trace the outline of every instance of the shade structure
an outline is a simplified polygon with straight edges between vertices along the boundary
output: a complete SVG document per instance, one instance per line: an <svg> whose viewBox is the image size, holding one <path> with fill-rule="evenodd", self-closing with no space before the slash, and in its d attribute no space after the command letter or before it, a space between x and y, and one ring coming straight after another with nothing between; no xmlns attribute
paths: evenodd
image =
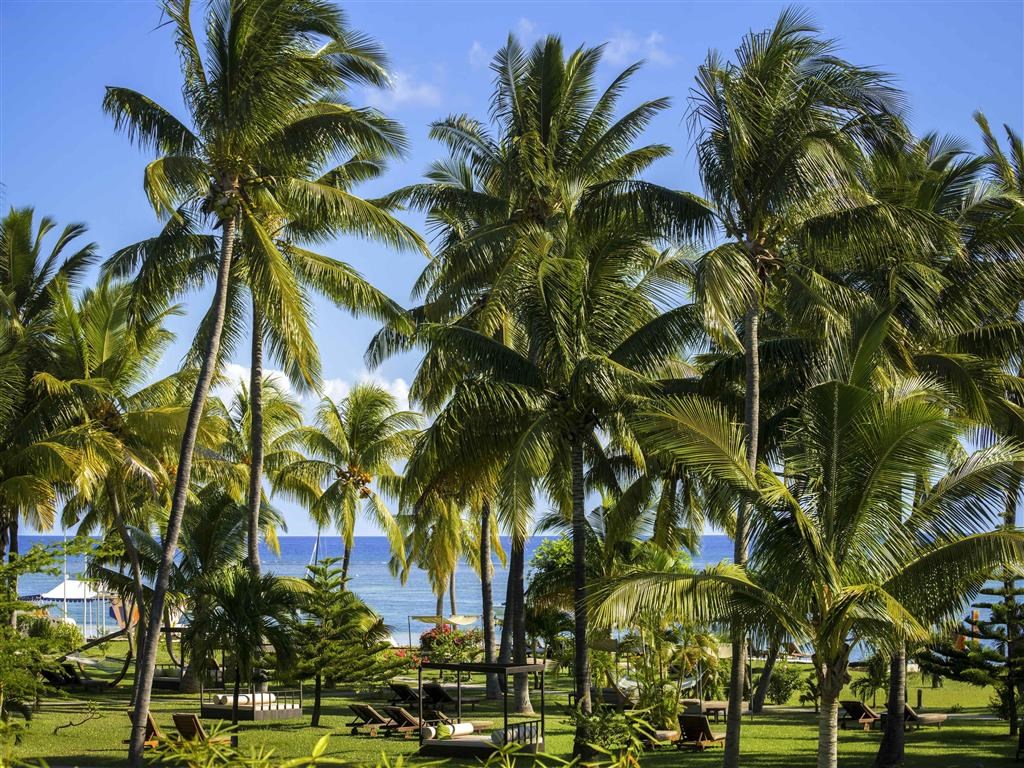
<svg viewBox="0 0 1024 768"><path fill-rule="evenodd" d="M424 623L431 624L446 624L458 626L468 626L474 624L479 620L479 616L461 615L442 616L434 615L415 615L410 617L413 620Z"/></svg>
<svg viewBox="0 0 1024 768"><path fill-rule="evenodd" d="M28 596L22 599L48 601L81 601L98 599L100 595L92 586L85 582L73 579L66 579L45 593Z"/></svg>

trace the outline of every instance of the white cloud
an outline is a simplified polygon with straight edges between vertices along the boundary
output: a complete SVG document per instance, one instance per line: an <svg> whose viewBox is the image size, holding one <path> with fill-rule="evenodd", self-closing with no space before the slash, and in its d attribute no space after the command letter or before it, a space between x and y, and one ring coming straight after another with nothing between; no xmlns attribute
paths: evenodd
<svg viewBox="0 0 1024 768"><path fill-rule="evenodd" d="M221 369L221 378L218 384L211 390L210 395L222 399L229 407L236 392L243 386L248 388L250 383L251 367L232 362L227 362ZM283 371L264 368L264 378L274 378L281 389L286 392L291 392L292 388L290 382Z"/></svg>
<svg viewBox="0 0 1024 768"><path fill-rule="evenodd" d="M435 107L441 104L441 91L435 84L416 80L408 73L397 71L391 76L391 89L385 89L371 90L367 92L367 100L373 106L384 109L391 109L401 106L424 106Z"/></svg>
<svg viewBox="0 0 1024 768"><path fill-rule="evenodd" d="M474 68L478 69L486 65L490 57L488 53L480 42L475 40L470 47L468 54L470 65Z"/></svg>
<svg viewBox="0 0 1024 768"><path fill-rule="evenodd" d="M619 65L630 64L641 58L662 66L671 66L676 59L665 49L666 39L660 32L653 31L644 37L640 37L631 31L627 30L615 35L608 40L605 49L605 59L611 63Z"/></svg>
<svg viewBox="0 0 1024 768"><path fill-rule="evenodd" d="M375 373L371 373L364 370L353 380L358 383L372 383L379 386L394 396L400 409L409 409L409 386L405 379L399 377L392 379L387 379ZM340 378L323 379L321 390L324 395L336 401L345 397L351 392L354 381Z"/></svg>
<svg viewBox="0 0 1024 768"><path fill-rule="evenodd" d="M535 35L537 28L537 24L530 19L525 17L520 17L517 22L516 27L518 33L521 37L529 39Z"/></svg>

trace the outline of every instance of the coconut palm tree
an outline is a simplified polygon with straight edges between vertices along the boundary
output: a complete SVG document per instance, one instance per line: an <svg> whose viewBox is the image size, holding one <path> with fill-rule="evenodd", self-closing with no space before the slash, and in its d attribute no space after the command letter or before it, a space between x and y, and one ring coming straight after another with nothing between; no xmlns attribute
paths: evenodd
<svg viewBox="0 0 1024 768"><path fill-rule="evenodd" d="M0 559L8 555L15 557L19 554L18 529L23 516L38 530L49 530L55 520L57 499L51 481L66 477L75 461L67 452L62 456L54 443L43 439L53 425L49 415L31 407L36 399L30 395L29 381L48 361L54 287L62 282L74 286L96 258L96 244L81 242L87 230L83 224L67 224L46 251L46 238L57 226L53 219L44 216L36 223L33 208L11 209L0 221L0 339L3 345L3 377L0 383L0 503Z"/></svg>
<svg viewBox="0 0 1024 768"><path fill-rule="evenodd" d="M250 679L256 663L268 646L272 649L278 665L284 668L294 659L293 627L300 607L305 586L303 580L269 574L257 576L239 563L208 574L200 580L206 600L205 611L194 614L183 636L183 642L193 657L205 659L216 649L228 649L234 658L234 694L232 708L232 724L238 726L238 703L242 678Z"/></svg>
<svg viewBox="0 0 1024 768"><path fill-rule="evenodd" d="M835 41L824 39L805 12L787 8L771 29L745 36L732 63L713 51L698 71L691 97L690 115L703 190L718 221L725 241L702 256L697 287L711 333L725 345L739 347L745 356L744 421L750 468L759 461L760 381L759 329L764 311L775 303L772 290L785 294L815 281L800 265L809 250L830 250L839 243L850 252L870 253L881 243L928 241L936 237L928 217L904 215L866 193L856 176L866 147L901 140L900 97L886 74L848 63L836 55ZM725 768L739 767L742 688L747 646L741 626L733 628L733 672L727 729ZM743 564L748 556L749 538L746 506L739 506L735 530L735 562ZM740 333L733 325L742 318Z"/></svg>
<svg viewBox="0 0 1024 768"><path fill-rule="evenodd" d="M324 396L317 407L314 425L299 431L306 456L282 454L269 469L275 491L289 495L306 506L319 528L334 524L342 539L344 550L341 571L342 580L347 580L351 563L355 527L360 513L375 523L387 536L394 554L404 560L404 548L401 531L381 494L397 494L399 477L392 465L408 456L419 422L418 413L399 409L396 397L377 384L362 382L353 387L350 393L338 402Z"/></svg>
<svg viewBox="0 0 1024 768"><path fill-rule="evenodd" d="M185 279L196 285L216 273L216 286L208 317L207 341L182 442L165 542L165 558L157 579L150 629L159 618L188 492L198 427L219 357L235 245L240 231L255 233L249 246L263 248L269 264L281 264L264 223L267 212L294 210L300 203L334 211L355 205L349 196L309 184L307 169L339 152L386 153L396 138L396 126L373 113L323 100L350 79L353 68L362 66L344 50L349 33L337 8L311 0L276 0L264 3L224 0L212 3L206 15L207 55L203 57L193 29L189 0L166 0L165 8L181 59L184 97L191 127L139 92L119 87L108 88L103 107L134 141L161 154L146 167L145 190L158 213L169 218L164 239L196 246L205 256L199 270L190 246L168 249L140 248L111 268L135 271L139 312L148 301L165 293L167 282ZM150 631L142 656L142 690L136 711L128 762L140 764L156 650L155 632ZM279 300L266 305L268 323L287 325L286 314L295 304ZM220 231L216 252L198 229L204 220Z"/></svg>
<svg viewBox="0 0 1024 768"><path fill-rule="evenodd" d="M602 615L626 618L639 606L663 606L672 614L714 621L738 616L753 627L767 610L789 632L812 643L821 696L817 766L835 768L838 696L848 679L850 649L861 640L889 649L905 641L925 641L933 624L956 617L970 595L980 588L997 562L1019 563L1024 553L1024 538L1018 532L992 531L1004 484L1020 474L1021 447L1004 441L965 457L955 449L963 427L952 415L944 392L920 378L892 377L880 353L888 328L888 314L857 323L853 344L818 370L818 380L802 397L783 444L786 472L782 477L765 461L752 471L746 461L745 436L721 406L701 397L671 399L651 412L642 429L647 440L689 466L701 467L710 480L727 484L751 500L752 522L758 545L751 560L752 574L737 566L714 566L690 577L638 572L608 587ZM907 491L923 479L926 487L914 504Z"/></svg>

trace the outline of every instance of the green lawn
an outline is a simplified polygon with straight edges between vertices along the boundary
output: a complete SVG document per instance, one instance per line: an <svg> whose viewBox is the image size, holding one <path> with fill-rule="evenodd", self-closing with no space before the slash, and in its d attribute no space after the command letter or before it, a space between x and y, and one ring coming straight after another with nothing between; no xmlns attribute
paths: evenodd
<svg viewBox="0 0 1024 768"><path fill-rule="evenodd" d="M123 686L104 694L46 700L14 755L21 758L44 758L51 766L123 766L124 740L128 736L127 688ZM989 691L949 682L942 689L925 688L917 675L910 680L911 702L916 701L916 689L923 686L926 709L939 712L959 703L966 715L952 719L941 730L929 729L908 734L907 768L977 768L1012 764L1016 743L1007 736L1005 723L976 717L985 714ZM365 696L356 698L328 691L322 727L313 730L308 724L308 716L303 720L265 725L243 724L239 732L242 749L256 745L271 747L282 757L306 754L323 734L332 734L328 753L362 763L376 763L382 752L391 757L415 758L416 740L349 735L343 724L350 719L345 705L351 700L373 700ZM744 765L753 768L796 768L813 765L816 736L814 716L810 712L774 711L770 707L764 714L744 720ZM879 732L849 731L840 731L840 766L868 766L879 741ZM565 758L571 749L571 730L564 712L565 693L554 693L549 697L547 751ZM720 764L720 752L692 754L664 748L649 754L643 764L653 766L711 766ZM198 712L198 697L157 692L153 707L158 724L172 733L171 712ZM485 705L472 716L498 720L500 711L496 705ZM56 727L88 718L91 707L98 718L53 732ZM556 689L567 684L563 677L554 683Z"/></svg>

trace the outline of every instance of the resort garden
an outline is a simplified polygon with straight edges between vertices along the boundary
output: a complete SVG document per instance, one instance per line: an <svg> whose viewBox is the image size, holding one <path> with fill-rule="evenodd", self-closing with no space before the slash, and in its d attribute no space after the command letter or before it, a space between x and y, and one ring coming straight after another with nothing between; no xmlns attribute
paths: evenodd
<svg viewBox="0 0 1024 768"><path fill-rule="evenodd" d="M178 55L185 112L176 115L142 92L110 83L101 104L114 130L148 154L141 185L156 214L151 237L102 254L82 224L62 226L29 207L11 207L0 227L0 766L259 766L452 764L813 766L994 766L1015 761L1024 683L1024 535L1016 526L1024 469L1024 144L1011 126L999 132L975 114L981 152L943 133L913 134L906 121L907 99L890 74L848 60L798 8L705 59L682 95L688 114L676 147L644 143L645 130L670 99L636 100L629 85L639 63L605 78L600 45L569 50L555 34L528 45L511 35L492 60L492 101L429 126L438 151L422 182L371 198L359 193L406 152L406 128L354 95L391 83L385 52L330 3L317 0L165 0L152 56ZM350 566L362 519L386 534L395 578L424 570L436 598L435 627L405 648L359 594ZM22 547L21 527L76 529L66 548L87 557L86 583L112 598L117 627L91 642L20 595L19 578L58 570L62 547ZM313 298L379 325L365 356L371 367L402 354L418 360L408 408L382 386L363 382L340 396L325 390ZM424 257L409 307L321 250L348 234ZM260 561L260 545L276 547L285 499L342 540L342 557L319 559L302 579L275 574ZM178 371L157 377L174 337L167 325L197 293L210 303L194 313L194 340ZM701 186L685 191L653 183L647 172L674 151L693 155ZM479 575L480 626L457 612L455 570L464 561ZM695 565L705 529L728 533L734 556L715 565ZM227 396L229 362L246 364L251 376ZM525 543L537 532L554 536L528 558ZM507 590L496 595L494 569L508 568ZM406 223L409 212L426 218L423 233Z"/></svg>

